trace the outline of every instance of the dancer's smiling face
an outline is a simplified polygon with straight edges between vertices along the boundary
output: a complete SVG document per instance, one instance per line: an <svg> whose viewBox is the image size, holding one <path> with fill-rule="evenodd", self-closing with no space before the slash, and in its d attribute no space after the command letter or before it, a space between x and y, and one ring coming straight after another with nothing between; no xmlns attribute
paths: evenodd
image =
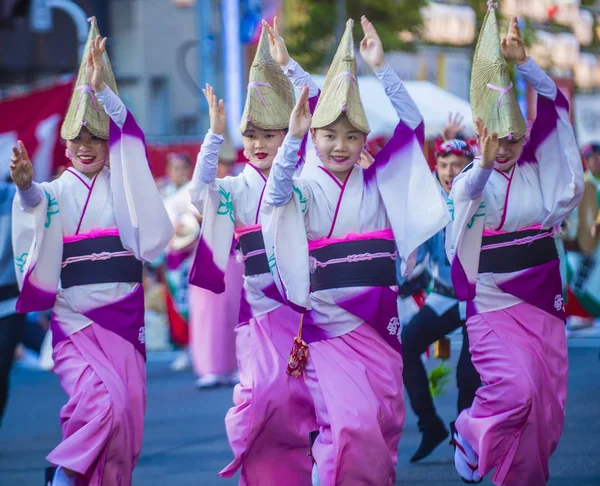
<svg viewBox="0 0 600 486"><path fill-rule="evenodd" d="M66 144L67 150L67 155L77 170L87 175L93 175L101 170L108 159L109 147L108 141L104 139L94 136L87 128L83 126L78 136L71 140L67 140Z"/></svg>
<svg viewBox="0 0 600 486"><path fill-rule="evenodd" d="M286 130L266 130L249 124L246 130L242 135L243 144L245 157L256 167L261 170L269 170L271 167L278 150L281 146L285 137Z"/></svg>
<svg viewBox="0 0 600 486"><path fill-rule="evenodd" d="M366 142L366 134L357 129L353 126L345 115L342 115L333 123L323 128L311 129L312 140L317 150L317 154L327 170L335 175L343 181L359 158Z"/></svg>
<svg viewBox="0 0 600 486"><path fill-rule="evenodd" d="M507 137L500 139L499 148L495 166L500 170L509 170L520 158L522 154L525 141L525 137L521 137L520 139L511 139Z"/></svg>

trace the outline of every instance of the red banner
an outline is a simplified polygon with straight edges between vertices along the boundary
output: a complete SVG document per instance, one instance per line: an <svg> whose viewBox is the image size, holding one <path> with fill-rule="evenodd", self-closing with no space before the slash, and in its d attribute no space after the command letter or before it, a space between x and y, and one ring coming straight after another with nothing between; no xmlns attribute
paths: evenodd
<svg viewBox="0 0 600 486"><path fill-rule="evenodd" d="M65 148L60 138L60 129L73 88L73 80L63 83L58 83L50 87L31 91L26 95L0 100L0 159L3 163L9 160L14 145L21 139L24 143L34 166L34 177L36 181L45 181L50 180L56 169L66 161L64 153Z"/></svg>

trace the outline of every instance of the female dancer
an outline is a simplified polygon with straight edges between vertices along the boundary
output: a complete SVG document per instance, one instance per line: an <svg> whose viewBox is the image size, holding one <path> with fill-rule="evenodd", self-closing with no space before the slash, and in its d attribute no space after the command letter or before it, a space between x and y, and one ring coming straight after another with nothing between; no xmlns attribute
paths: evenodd
<svg viewBox="0 0 600 486"><path fill-rule="evenodd" d="M349 21L329 71L312 122L312 138L319 161L308 160L300 178L293 179L302 138L311 125L307 88L303 92L290 120L290 129L271 171L265 196L268 224L264 232L269 261L276 261L275 280L286 299L305 313L301 336L297 337L290 373L298 374L306 364L304 377L314 401L319 429L312 451L320 485L353 484L394 485L397 451L404 415L402 372L396 299L396 249L410 272L416 248L449 222L448 212L421 150L423 131L422 117L398 77L385 62L381 42L372 24L364 17L361 22L365 36L361 44L361 55L381 81L401 120L392 138L367 170L363 170L358 164L369 129L358 91L352 31L353 21Z"/></svg>
<svg viewBox="0 0 600 486"><path fill-rule="evenodd" d="M51 476L52 486L95 485L131 485L133 471L141 449L146 395L144 305L142 283L142 263L154 260L166 246L174 232L149 168L143 133L116 94L114 78L105 49L106 39L101 40L95 18L91 18L91 27L75 89L61 132L67 143L66 155L74 165L51 183L32 183L33 169L23 143L13 149L11 176L19 188L14 203L13 245L21 294L17 303L17 311L22 313L53 308L52 324L54 370L69 398L60 415L64 440L46 458L59 468Z"/></svg>
<svg viewBox="0 0 600 486"><path fill-rule="evenodd" d="M568 103L555 84L526 54L516 18L512 19L507 37L500 42L494 6L491 2L475 51L471 88L471 102L483 153L454 182L449 201L454 220L447 230L447 249L452 265L452 277L457 296L467 302L467 326L473 363L483 382L471 407L460 414L454 432L456 470L466 482L477 482L495 467L493 482L498 485L544 485L549 477L548 462L559 441L564 421L568 363L559 262L552 232L578 204L583 190L583 170L568 113ZM506 62L512 62L538 93L537 116L529 140L525 143L526 125L515 98Z"/></svg>
<svg viewBox="0 0 600 486"><path fill-rule="evenodd" d="M257 53L251 68L248 92L241 128L245 154L249 161L242 173L235 177L216 178L219 151L226 125L223 100L217 100L211 85L203 91L209 104L211 125L198 157L198 162L189 188L193 203L203 216L202 232L190 279L190 283L219 293L226 291L224 277L234 234L238 239L245 270L240 317L236 339L240 383L234 390L234 405L227 414L226 425L229 441L235 455L234 461L219 474L223 477L232 477L241 466L240 484L303 485L310 483L311 461L307 455L310 431L316 429L313 407L305 385L284 373L290 346L301 317L284 303L275 286L266 255L262 232L262 214L261 209L266 182L274 159L284 139L294 103L293 86L272 56L267 28L263 27ZM282 39L272 37L273 47L287 55ZM293 73L293 80L304 79L308 75L298 67ZM313 94L319 90L313 85Z"/></svg>

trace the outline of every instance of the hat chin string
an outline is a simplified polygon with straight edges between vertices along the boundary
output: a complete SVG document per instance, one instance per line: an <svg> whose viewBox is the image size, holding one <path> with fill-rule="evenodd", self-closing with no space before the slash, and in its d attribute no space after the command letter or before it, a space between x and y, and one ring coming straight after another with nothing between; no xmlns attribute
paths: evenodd
<svg viewBox="0 0 600 486"><path fill-rule="evenodd" d="M108 158L107 154L103 159L94 162L90 164L87 164L83 162L75 156L73 156L66 148L65 153L67 158L80 170L77 165L84 167L88 169L96 169L96 168L104 165Z"/></svg>
<svg viewBox="0 0 600 486"><path fill-rule="evenodd" d="M511 160L511 161L503 163L500 163L496 161L494 163L494 168L502 171L510 168L517 162L513 160Z"/></svg>
<svg viewBox="0 0 600 486"><path fill-rule="evenodd" d="M327 162L333 165L340 165L341 163L334 160L326 157L320 152L316 146L315 147L315 151L317 155L323 162ZM344 164L348 162L353 164L357 162L358 161L360 157L362 152L356 156L349 160L344 162Z"/></svg>

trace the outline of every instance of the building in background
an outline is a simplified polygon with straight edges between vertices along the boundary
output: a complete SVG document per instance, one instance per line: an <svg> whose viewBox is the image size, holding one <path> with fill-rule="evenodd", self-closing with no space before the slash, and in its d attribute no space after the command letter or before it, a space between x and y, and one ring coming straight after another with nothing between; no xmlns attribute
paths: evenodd
<svg viewBox="0 0 600 486"><path fill-rule="evenodd" d="M194 8L182 8L169 0L74 0L88 16L95 15L98 19L102 34L109 37L108 47L121 96L147 134L149 140L172 136L198 138L198 105L200 100L196 83L198 67L197 16ZM78 68L76 29L72 19L60 10L52 9L52 30L47 33L31 33L29 19L32 1L4 0L0 14L0 89L5 94L17 94L28 85L56 76L75 73Z"/></svg>
<svg viewBox="0 0 600 486"><path fill-rule="evenodd" d="M110 49L111 60L122 99L136 117L150 141L167 137L198 137L198 119L200 95L197 83L198 56L197 14L193 6L182 8L169 0L107 0L109 11L109 21L112 38Z"/></svg>

